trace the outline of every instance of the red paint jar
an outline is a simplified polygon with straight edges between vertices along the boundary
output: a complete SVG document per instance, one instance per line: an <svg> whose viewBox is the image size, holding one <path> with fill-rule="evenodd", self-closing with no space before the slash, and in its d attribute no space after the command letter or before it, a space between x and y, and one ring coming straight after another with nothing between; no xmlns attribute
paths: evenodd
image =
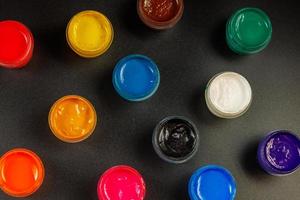
<svg viewBox="0 0 300 200"><path fill-rule="evenodd" d="M10 20L0 21L0 66L8 68L20 68L26 65L30 61L33 52L34 42L33 36L30 30L23 24L17 21Z"/></svg>
<svg viewBox="0 0 300 200"><path fill-rule="evenodd" d="M184 7L184 5L183 0L137 0L137 11L140 18L146 25L154 29L162 30L163 29L167 29L173 27L181 18L183 13Z"/></svg>

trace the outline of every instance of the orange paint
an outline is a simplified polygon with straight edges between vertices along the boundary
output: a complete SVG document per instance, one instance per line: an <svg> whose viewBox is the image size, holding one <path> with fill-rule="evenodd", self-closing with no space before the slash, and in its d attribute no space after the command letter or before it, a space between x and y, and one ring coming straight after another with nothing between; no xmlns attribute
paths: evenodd
<svg viewBox="0 0 300 200"><path fill-rule="evenodd" d="M25 197L30 195L36 191L41 185L43 181L44 177L44 168L42 162L38 156L30 150L24 149L13 149L2 156L0 160L0 186L3 191L9 195L16 197Z"/></svg>
<svg viewBox="0 0 300 200"><path fill-rule="evenodd" d="M81 141L87 138L91 135L95 128L97 120L96 112L92 104L86 99L82 97L74 95L69 95L62 98L55 102L50 111L49 116L49 125L54 135L63 141L72 143Z"/></svg>

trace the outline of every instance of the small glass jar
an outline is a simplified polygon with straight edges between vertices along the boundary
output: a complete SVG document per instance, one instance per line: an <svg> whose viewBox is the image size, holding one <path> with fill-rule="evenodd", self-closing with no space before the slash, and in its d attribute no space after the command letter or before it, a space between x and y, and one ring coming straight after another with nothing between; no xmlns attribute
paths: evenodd
<svg viewBox="0 0 300 200"><path fill-rule="evenodd" d="M66 38L69 45L72 50L79 55L86 58L91 58L99 56L106 52L112 44L114 33L112 25L108 18L103 14L97 11L91 10L87 10L78 13L72 17L67 26L66 33Z"/></svg>
<svg viewBox="0 0 300 200"><path fill-rule="evenodd" d="M165 118L157 124L154 130L152 139L153 147L155 151L161 159L171 163L178 164L186 162L192 158L196 153L198 149L199 143L199 136L197 127L188 119L184 117L180 116L170 116Z"/></svg>
<svg viewBox="0 0 300 200"><path fill-rule="evenodd" d="M213 165L209 165L202 167L195 171L191 177L189 181L188 189L190 200L202 200L206 199L223 200L234 200L236 193L236 184L235 180L230 171L221 166Z"/></svg>
<svg viewBox="0 0 300 200"><path fill-rule="evenodd" d="M21 68L28 64L31 59L33 53L34 43L34 39L32 34L30 30L23 24L17 21L10 20L0 21L0 66L12 69Z"/></svg>
<svg viewBox="0 0 300 200"><path fill-rule="evenodd" d="M299 168L300 164L300 141L296 134L286 130L276 130L269 133L260 143L258 147L257 154L257 158L260 165L266 172L272 175L279 176L287 175L293 173Z"/></svg>
<svg viewBox="0 0 300 200"><path fill-rule="evenodd" d="M112 82L115 89L118 94L123 98L129 101L142 101L147 99L151 97L157 90L159 86L160 80L160 75L159 70L157 66L152 59L143 55L134 54L125 57L120 60L116 65L113 72Z"/></svg>
<svg viewBox="0 0 300 200"><path fill-rule="evenodd" d="M1 170L0 179L0 188L7 194L14 197L25 197L29 196L35 192L39 189L43 182L45 173L44 166L41 160L38 155L31 151L27 149L21 148L16 148L18 149L13 149L9 151L2 156L0 160L0 172Z"/></svg>
<svg viewBox="0 0 300 200"><path fill-rule="evenodd" d="M93 132L96 126L97 122L97 115L93 105L86 99L80 96L76 95L68 95L61 98L54 103L49 113L48 119L50 128L53 134L62 141L70 143L74 143L82 141L88 138Z"/></svg>
<svg viewBox="0 0 300 200"><path fill-rule="evenodd" d="M97 191L99 200L122 200L126 199L135 200L144 200L146 193L146 186L142 176L138 171L131 167L122 165L112 167L103 173L98 182Z"/></svg>
<svg viewBox="0 0 300 200"><path fill-rule="evenodd" d="M238 117L242 115L247 111L251 104L252 100L252 92L251 87L249 83L246 78L239 74L234 72L222 72L212 77L208 83L205 91L205 95L206 103L210 111L215 115L221 118L225 118L229 119Z"/></svg>
<svg viewBox="0 0 300 200"><path fill-rule="evenodd" d="M159 30L172 28L181 18L183 14L184 7L184 3L183 0L137 0L137 11L140 18L143 22L145 24L151 28Z"/></svg>
<svg viewBox="0 0 300 200"><path fill-rule="evenodd" d="M266 13L261 10L257 8L242 8L234 13L229 19L226 26L226 40L228 45L230 49L239 54L251 54L256 53L261 51L268 45L271 40L272 34L272 26L269 18Z"/></svg>

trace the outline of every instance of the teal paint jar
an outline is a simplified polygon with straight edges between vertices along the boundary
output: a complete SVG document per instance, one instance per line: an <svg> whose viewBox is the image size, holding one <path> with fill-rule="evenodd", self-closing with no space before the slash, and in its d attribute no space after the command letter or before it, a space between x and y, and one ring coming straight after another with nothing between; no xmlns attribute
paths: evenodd
<svg viewBox="0 0 300 200"><path fill-rule="evenodd" d="M243 8L235 12L229 19L226 26L226 38L227 44L231 50L239 54L252 54L257 53L261 51L268 45L271 40L272 34L272 27L271 22L267 14L260 9L256 8L246 7L248 8Z"/></svg>

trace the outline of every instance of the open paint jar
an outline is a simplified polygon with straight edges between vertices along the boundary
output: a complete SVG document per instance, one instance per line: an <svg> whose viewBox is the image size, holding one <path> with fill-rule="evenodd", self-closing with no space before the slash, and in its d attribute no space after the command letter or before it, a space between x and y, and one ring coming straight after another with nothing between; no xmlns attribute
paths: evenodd
<svg viewBox="0 0 300 200"><path fill-rule="evenodd" d="M155 93L158 88L160 81L160 74L157 65L149 58L145 56L136 54L125 57L118 62L114 69L112 79L113 85L118 94L125 99L131 101L140 101L145 100L151 97Z"/></svg>
<svg viewBox="0 0 300 200"><path fill-rule="evenodd" d="M256 53L264 49L268 45L271 40L272 34L272 26L269 18L266 13L259 9L255 8L244 8L235 12L229 19L226 26L226 40L228 45L230 49L237 53L242 54L251 54Z"/></svg>
<svg viewBox="0 0 300 200"><path fill-rule="evenodd" d="M140 18L146 25L154 29L167 29L173 27L181 18L183 13L184 7L184 5L183 0L137 0L137 11Z"/></svg>
<svg viewBox="0 0 300 200"><path fill-rule="evenodd" d="M293 133L289 131L283 130L277 130L268 134L260 143L258 148L257 155L258 161L260 165L268 174L280 176L290 174L298 169L300 165L300 141L298 137Z"/></svg>
<svg viewBox="0 0 300 200"><path fill-rule="evenodd" d="M96 126L97 120L97 115L95 110L92 104L86 99L80 96L74 95L69 95L61 98L54 103L50 110L48 119L50 128L54 135L61 140L67 142L72 143L79 142L89 137L93 132Z"/></svg>
<svg viewBox="0 0 300 200"><path fill-rule="evenodd" d="M66 31L66 35L67 41L72 50L82 57L90 58L99 56L107 51L112 43L114 34L113 28L111 23L107 17L101 13L96 11L90 10L79 12L79 13L72 17L68 24Z"/></svg>
<svg viewBox="0 0 300 200"><path fill-rule="evenodd" d="M216 75L210 80L205 91L205 95L206 103L210 111L215 115L222 118L235 118L240 116L246 112L250 106L252 99L252 92L251 87L248 81L241 75L237 73L233 72L224 72Z"/></svg>
<svg viewBox="0 0 300 200"><path fill-rule="evenodd" d="M138 171L129 166L119 165L121 166L116 166L109 169L100 177L97 188L98 198L100 200L144 200L146 192L146 187L143 178Z"/></svg>
<svg viewBox="0 0 300 200"><path fill-rule="evenodd" d="M188 119L184 117L180 116L171 116L167 117L158 123L154 129L152 141L155 152L157 153L159 157L168 162L177 164L186 162L194 156L198 149L199 141L198 131L196 126Z"/></svg>
<svg viewBox="0 0 300 200"><path fill-rule="evenodd" d="M41 185L43 181L45 172L44 171L44 167L42 162L38 156L30 150L24 149L14 149L9 151L2 156L0 160L0 188L6 193L11 196L16 197L26 197L34 193Z"/></svg>
<svg viewBox="0 0 300 200"><path fill-rule="evenodd" d="M212 165L207 165L195 171L191 177L189 181L188 190L190 199L193 200L234 200L236 193L236 184L234 178L228 170L220 166Z"/></svg>
<svg viewBox="0 0 300 200"><path fill-rule="evenodd" d="M20 68L26 65L30 60L33 54L34 42L33 36L30 30L23 24L17 21L8 20L4 21L1 21L0 24L0 65L7 68Z"/></svg>

